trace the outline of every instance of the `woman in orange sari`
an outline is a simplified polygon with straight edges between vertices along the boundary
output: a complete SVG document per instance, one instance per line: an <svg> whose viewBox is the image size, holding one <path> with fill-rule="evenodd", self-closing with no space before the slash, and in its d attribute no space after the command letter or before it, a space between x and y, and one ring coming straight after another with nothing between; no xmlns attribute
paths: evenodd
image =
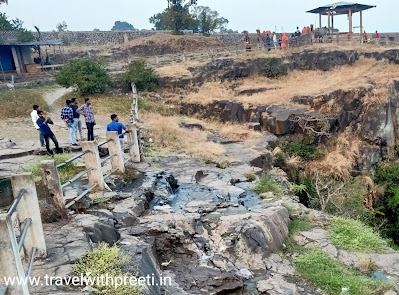
<svg viewBox="0 0 399 295"><path fill-rule="evenodd" d="M282 41L281 45L283 50L286 50L287 46L286 48L286 43L288 40L288 38L284 32L282 35Z"/></svg>

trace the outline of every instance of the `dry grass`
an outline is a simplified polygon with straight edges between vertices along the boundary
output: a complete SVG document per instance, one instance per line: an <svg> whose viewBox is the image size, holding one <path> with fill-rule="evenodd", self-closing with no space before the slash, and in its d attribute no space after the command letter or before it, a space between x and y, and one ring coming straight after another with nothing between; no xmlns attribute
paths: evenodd
<svg viewBox="0 0 399 295"><path fill-rule="evenodd" d="M188 154L201 159L207 162L212 162L216 163L225 158L224 157L225 150L222 145L207 141L207 133L196 129L192 130L179 127L179 118L175 117L164 117L158 114L146 112L142 112L141 119L147 131L146 137L147 136L152 138L154 147L162 153L181 152Z"/></svg>
<svg viewBox="0 0 399 295"><path fill-rule="evenodd" d="M329 141L329 145L325 147L326 154L325 158L319 161L314 161L307 164L308 171L317 171L323 175L327 177L332 177L336 179L344 179L349 176L352 170L359 155L359 148L360 140L354 137L349 131L346 131Z"/></svg>
<svg viewBox="0 0 399 295"><path fill-rule="evenodd" d="M30 119L30 113L33 111L32 106L35 104L39 105L43 111L48 111L49 107L44 99L43 95L46 91L50 91L54 86L51 84L43 84L45 85L20 88L13 90L0 90L0 117L4 119L9 118L23 117Z"/></svg>
<svg viewBox="0 0 399 295"><path fill-rule="evenodd" d="M319 71L295 71L284 77L277 79L270 79L263 77L252 77L238 81L221 83L217 82L208 82L200 87L196 87L189 89L179 89L172 92L166 92L162 95L171 101L180 102L180 101L192 103L208 104L215 100L232 100L239 101L247 105L282 104L293 104L292 98L297 95L311 95L316 96L331 92L338 89L347 90L356 90L362 87L375 87L376 90L368 95L364 98L368 104L376 100L380 101L387 98L387 86L394 78L399 78L399 66L382 61L376 61L372 59L361 58L355 65L338 67L327 72ZM251 95L238 95L240 91L258 88L266 88L269 90Z"/></svg>
<svg viewBox="0 0 399 295"><path fill-rule="evenodd" d="M200 124L207 130L212 132L217 133L221 136L230 140L237 140L239 141L257 139L263 135L260 133L250 129L247 125L238 124L234 123L223 123L212 120L202 120L194 118L185 117L181 119L181 121L190 124Z"/></svg>

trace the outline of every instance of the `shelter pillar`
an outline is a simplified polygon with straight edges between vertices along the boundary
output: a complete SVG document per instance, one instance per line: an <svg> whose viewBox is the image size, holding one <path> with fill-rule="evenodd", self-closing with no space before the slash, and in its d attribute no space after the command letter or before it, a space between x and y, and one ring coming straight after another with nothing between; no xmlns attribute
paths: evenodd
<svg viewBox="0 0 399 295"><path fill-rule="evenodd" d="M363 20L362 11L360 11L360 43L363 43Z"/></svg>
<svg viewBox="0 0 399 295"><path fill-rule="evenodd" d="M352 16L352 9L349 9L348 15L349 23L349 32L353 32Z"/></svg>
<svg viewBox="0 0 399 295"><path fill-rule="evenodd" d="M14 47L16 46L11 46L11 49L13 58L17 73L19 74L22 73L20 62L20 60L18 54L18 48Z"/></svg>
<svg viewBox="0 0 399 295"><path fill-rule="evenodd" d="M328 30L330 30L331 26L331 11L328 11Z"/></svg>
<svg viewBox="0 0 399 295"><path fill-rule="evenodd" d="M322 15L323 14L319 13L319 27L321 30L322 26Z"/></svg>

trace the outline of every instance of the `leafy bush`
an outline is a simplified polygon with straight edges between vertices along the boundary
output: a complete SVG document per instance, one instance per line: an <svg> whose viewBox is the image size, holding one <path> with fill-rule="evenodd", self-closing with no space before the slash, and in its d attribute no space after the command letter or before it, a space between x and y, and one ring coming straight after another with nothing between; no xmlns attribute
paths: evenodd
<svg viewBox="0 0 399 295"><path fill-rule="evenodd" d="M112 277L114 283L116 278L133 277L133 275L128 273L123 273L121 266L125 263L129 261L129 257L120 253L119 248L115 245L111 247L104 243L101 243L98 247L93 249L85 256L77 261L73 267L73 270L77 276L81 276L94 279L103 275L108 274L108 277ZM101 284L101 280L99 285L97 280L94 281L93 290L96 294L107 295L134 295L142 294L142 290L141 287L128 284L123 284L117 288L111 284Z"/></svg>
<svg viewBox="0 0 399 295"><path fill-rule="evenodd" d="M17 37L17 41L21 43L28 42L30 42L34 40L35 39L34 36L31 31L26 30L22 30L18 33Z"/></svg>
<svg viewBox="0 0 399 295"><path fill-rule="evenodd" d="M305 142L301 141L293 141L291 142L285 143L282 147L283 151L291 156L297 156L306 161L310 161L323 159L325 156L324 152L323 152L319 150L313 145L306 144Z"/></svg>
<svg viewBox="0 0 399 295"><path fill-rule="evenodd" d="M389 289L390 285L379 282L358 274L346 268L333 258L319 249L313 249L297 257L294 262L298 271L303 277L311 282L316 286L331 295L338 295L343 294L343 287L348 289L345 294L352 295L368 295L379 294L388 289Z"/></svg>
<svg viewBox="0 0 399 295"><path fill-rule="evenodd" d="M231 164L229 160L224 159L220 161L219 161L216 166L218 167L216 168L224 169L228 168L230 165Z"/></svg>
<svg viewBox="0 0 399 295"><path fill-rule="evenodd" d="M158 77L153 69L147 68L144 61L136 60L131 62L127 71L123 76L121 81L124 87L130 89L132 82L136 84L137 89L143 91L153 91L157 87L158 81Z"/></svg>
<svg viewBox="0 0 399 295"><path fill-rule="evenodd" d="M103 64L96 60L91 58L85 58L72 61L64 67L62 69L55 77L57 83L65 87L72 87L76 90L81 94L91 94L97 92L104 92L107 85L112 85L111 80Z"/></svg>
<svg viewBox="0 0 399 295"><path fill-rule="evenodd" d="M257 193L260 194L264 193L271 192L278 194L282 193L283 191L283 187L279 184L271 180L264 177L262 177L253 187L252 189Z"/></svg>
<svg viewBox="0 0 399 295"><path fill-rule="evenodd" d="M365 225L361 222L357 220L341 218L342 217L334 217L331 229L329 230L329 234L331 242L337 247L346 250L362 253L383 253L388 251L388 245L386 241L381 238L379 234L375 233L371 228Z"/></svg>
<svg viewBox="0 0 399 295"><path fill-rule="evenodd" d="M288 73L287 67L283 64L281 60L277 58L265 58L260 61L259 66L260 73L265 76L269 78L279 78L279 77L287 75Z"/></svg>
<svg viewBox="0 0 399 295"><path fill-rule="evenodd" d="M246 178L248 182L252 182L256 180L257 178L255 174L250 172L246 173L244 175Z"/></svg>

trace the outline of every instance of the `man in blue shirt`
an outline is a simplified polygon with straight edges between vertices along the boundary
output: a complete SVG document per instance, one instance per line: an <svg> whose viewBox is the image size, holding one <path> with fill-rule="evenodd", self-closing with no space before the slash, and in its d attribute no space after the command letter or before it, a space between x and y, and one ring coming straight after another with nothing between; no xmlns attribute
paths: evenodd
<svg viewBox="0 0 399 295"><path fill-rule="evenodd" d="M39 110L37 113L39 118L36 122L36 123L39 127L41 132L42 133L46 143L46 148L49 154L53 156L53 152L50 148L50 138L54 143L56 148L56 152L60 154L60 150L58 142L54 134L48 125L49 124L53 124L53 122L50 117L45 118L43 112Z"/></svg>
<svg viewBox="0 0 399 295"><path fill-rule="evenodd" d="M119 122L118 116L116 114L112 114L111 117L112 122L111 123L107 125L107 131L117 131L119 135L119 139L121 144L122 151L124 148L124 139L123 130L125 130L127 129L123 124Z"/></svg>

